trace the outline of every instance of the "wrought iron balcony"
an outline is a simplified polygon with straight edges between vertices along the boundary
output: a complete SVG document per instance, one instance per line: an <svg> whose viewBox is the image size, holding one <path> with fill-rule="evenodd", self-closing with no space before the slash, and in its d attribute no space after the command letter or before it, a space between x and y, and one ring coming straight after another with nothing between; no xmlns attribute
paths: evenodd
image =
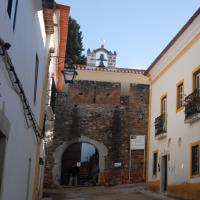
<svg viewBox="0 0 200 200"><path fill-rule="evenodd" d="M164 113L162 114L158 117L155 119L155 136L159 136L162 135L167 132L167 115L168 114Z"/></svg>
<svg viewBox="0 0 200 200"><path fill-rule="evenodd" d="M193 93L189 94L185 99L185 119L186 123L188 122L192 122L200 118L200 90L198 89L196 89Z"/></svg>

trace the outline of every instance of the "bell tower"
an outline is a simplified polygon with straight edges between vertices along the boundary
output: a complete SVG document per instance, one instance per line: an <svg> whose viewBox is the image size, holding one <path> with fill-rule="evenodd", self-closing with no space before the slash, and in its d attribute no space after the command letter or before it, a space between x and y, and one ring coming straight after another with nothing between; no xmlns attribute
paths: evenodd
<svg viewBox="0 0 200 200"><path fill-rule="evenodd" d="M115 51L113 53L104 48L104 45L101 45L101 47L92 51L89 49L88 48L87 55L87 66L90 67L97 67L106 68L104 67L111 68L115 68L116 64L116 57L117 55Z"/></svg>

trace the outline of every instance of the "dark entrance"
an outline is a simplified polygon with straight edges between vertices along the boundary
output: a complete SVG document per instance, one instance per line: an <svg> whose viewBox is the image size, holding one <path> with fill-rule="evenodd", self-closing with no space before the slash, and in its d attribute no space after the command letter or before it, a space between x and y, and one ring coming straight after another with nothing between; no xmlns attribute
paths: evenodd
<svg viewBox="0 0 200 200"><path fill-rule="evenodd" d="M161 188L162 192L166 192L167 191L168 179L168 168L167 159L167 155L163 156L162 157L162 166L161 171L162 169L161 174L162 175L161 178L162 179L161 182L162 183Z"/></svg>
<svg viewBox="0 0 200 200"><path fill-rule="evenodd" d="M93 145L86 143L76 143L71 145L64 151L62 159L61 176L61 185L81 185L88 186L95 185L98 183L99 163L99 154L97 150Z"/></svg>

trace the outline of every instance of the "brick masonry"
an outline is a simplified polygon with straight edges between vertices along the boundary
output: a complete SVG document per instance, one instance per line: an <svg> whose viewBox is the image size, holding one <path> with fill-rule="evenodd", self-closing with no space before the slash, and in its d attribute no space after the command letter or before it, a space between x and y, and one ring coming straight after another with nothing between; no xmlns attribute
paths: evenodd
<svg viewBox="0 0 200 200"><path fill-rule="evenodd" d="M91 81L76 81L75 84L70 85L69 90L69 101L70 103L79 104L106 104L119 105L120 101L121 90L121 86L120 83L101 82Z"/></svg>
<svg viewBox="0 0 200 200"><path fill-rule="evenodd" d="M54 139L47 147L47 154L45 174L45 188L54 185L53 176L53 170L55 163L53 155L56 149L66 141L69 141L82 136L86 136L92 140L101 143L107 147L108 153L105 159L105 169L100 171L100 184L105 185L113 185L134 182L139 182L144 181L145 178L143 173L144 155L142 150L132 151L132 159L131 178L129 182L129 175L130 135L147 135L148 103L148 85L134 84L130 84L130 92L129 96L121 98L121 87L120 83L115 83L88 81L76 81L73 85L69 85L69 88L67 97L62 95L58 96L56 110L56 115L54 135ZM122 162L122 167L118 168L114 168L114 162Z"/></svg>

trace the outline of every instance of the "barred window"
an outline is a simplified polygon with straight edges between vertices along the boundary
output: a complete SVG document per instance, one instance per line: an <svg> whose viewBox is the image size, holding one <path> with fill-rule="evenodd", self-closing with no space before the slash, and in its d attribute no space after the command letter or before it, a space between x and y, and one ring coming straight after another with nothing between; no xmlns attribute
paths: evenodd
<svg viewBox="0 0 200 200"><path fill-rule="evenodd" d="M195 89L200 89L200 72L198 71L195 75Z"/></svg>
<svg viewBox="0 0 200 200"><path fill-rule="evenodd" d="M196 145L192 147L192 175L196 175L199 174L199 145Z"/></svg>
<svg viewBox="0 0 200 200"><path fill-rule="evenodd" d="M158 162L157 158L158 160L157 156L158 158L158 153L156 152L154 152L153 157L153 175L157 175L157 160Z"/></svg>

